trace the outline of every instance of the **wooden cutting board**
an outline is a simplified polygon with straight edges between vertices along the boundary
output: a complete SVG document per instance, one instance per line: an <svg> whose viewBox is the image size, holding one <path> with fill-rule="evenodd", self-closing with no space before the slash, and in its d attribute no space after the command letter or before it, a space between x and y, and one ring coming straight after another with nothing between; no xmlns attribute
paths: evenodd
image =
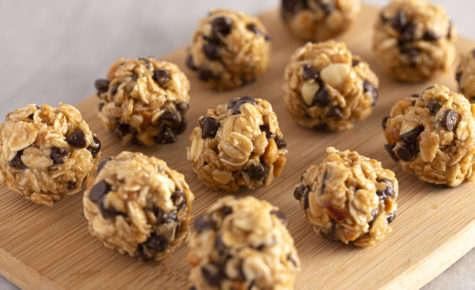
<svg viewBox="0 0 475 290"><path fill-rule="evenodd" d="M253 195L279 206L287 216L289 230L294 238L302 263L302 269L296 280L295 289L340 288L414 288L422 286L439 274L475 246L475 185L469 184L453 189L438 189L404 173L383 149L384 139L380 123L394 102L401 98L420 91L433 83L445 84L456 90L453 67L449 73L426 83L412 84L397 83L387 78L374 58L371 49L372 28L378 14L375 7L365 6L357 22L350 30L338 39L346 42L352 51L367 60L380 79L381 86L380 97L373 113L368 119L358 122L353 130L339 133L322 133L301 128L291 120L284 106L282 89L284 69L293 51L303 43L292 37L281 23L278 10L269 11L260 17L273 39L273 51L270 71L256 82L243 88L229 92L216 92L206 89L185 65L185 49L181 49L164 58L178 64L188 75L192 84L190 111L187 115L189 126L176 144L146 148L134 146L123 147L113 135L102 128L96 115L98 100L91 96L77 106L103 143L103 158L124 150L139 151L162 158L173 168L183 173L196 197L193 206L193 214L198 215L224 193L211 191L198 181L187 160L185 148L188 144L188 137L200 116L209 108L225 102L230 98L246 95L265 98L272 103L289 146L288 162L282 175L274 180L270 186L253 191L242 191L237 195ZM160 263L144 263L107 249L87 232L87 222L82 215L81 194L70 197L51 208L33 204L13 194L6 187L0 187L0 273L20 287L28 289L86 288L187 289L189 269L185 261L186 245L181 246L172 257ZM293 196L293 188L306 168L323 160L326 146L334 146L341 150L350 149L383 162L383 166L395 171L400 184L399 207L396 220L391 224L394 230L388 237L372 248L361 249L326 240L314 234ZM460 38L456 45L460 52L469 50L475 43ZM91 76L91 91L96 76Z"/></svg>

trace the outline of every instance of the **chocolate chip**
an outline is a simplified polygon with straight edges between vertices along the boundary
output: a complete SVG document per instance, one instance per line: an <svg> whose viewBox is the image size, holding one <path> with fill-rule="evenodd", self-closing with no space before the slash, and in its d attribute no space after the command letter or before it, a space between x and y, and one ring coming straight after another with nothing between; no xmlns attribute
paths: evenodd
<svg viewBox="0 0 475 290"><path fill-rule="evenodd" d="M190 105L186 102L181 102L177 104L176 105L177 110L181 112L183 114L188 110L189 106Z"/></svg>
<svg viewBox="0 0 475 290"><path fill-rule="evenodd" d="M386 219L387 219L388 224L394 221L395 217L396 217L396 213L395 212L391 212L391 213L387 215Z"/></svg>
<svg viewBox="0 0 475 290"><path fill-rule="evenodd" d="M92 187L89 194L89 198L92 202L96 202L96 203L102 200L106 194L110 191L111 187L110 186L105 180L101 180Z"/></svg>
<svg viewBox="0 0 475 290"><path fill-rule="evenodd" d="M457 83L458 83L460 84L462 76L462 72L461 71L457 71L455 75L455 76Z"/></svg>
<svg viewBox="0 0 475 290"><path fill-rule="evenodd" d="M418 140L419 135L424 131L424 127L423 126L419 126L405 133L400 135L400 139L404 141L405 143L410 144L416 143Z"/></svg>
<svg viewBox="0 0 475 290"><path fill-rule="evenodd" d="M170 71L165 69L157 69L153 71L153 75L152 77L155 82L161 87L165 87L167 83L171 80Z"/></svg>
<svg viewBox="0 0 475 290"><path fill-rule="evenodd" d="M173 126L172 125L172 130L174 134L179 134L183 133L186 129L187 125L187 122L183 115L182 114L180 118L181 120L181 121Z"/></svg>
<svg viewBox="0 0 475 290"><path fill-rule="evenodd" d="M71 146L78 148L82 148L86 147L87 142L86 135L82 130L78 130L74 132L71 135L66 138L67 143Z"/></svg>
<svg viewBox="0 0 475 290"><path fill-rule="evenodd" d="M198 78L203 81L213 80L218 80L219 78L219 76L215 76L213 72L209 69L201 67L198 70Z"/></svg>
<svg viewBox="0 0 475 290"><path fill-rule="evenodd" d="M110 84L109 80L105 79L97 79L94 84L98 94L101 94L107 92L109 88L109 84Z"/></svg>
<svg viewBox="0 0 475 290"><path fill-rule="evenodd" d="M328 229L324 229L320 230L320 233L326 238L330 240L337 240L336 233L337 228L336 230L337 225L335 221L332 219L331 218L332 227Z"/></svg>
<svg viewBox="0 0 475 290"><path fill-rule="evenodd" d="M352 61L352 66L354 67L360 64L360 60L354 59Z"/></svg>
<svg viewBox="0 0 475 290"><path fill-rule="evenodd" d="M258 36L262 35L261 31L260 31L255 23L251 23L246 26L246 28L250 31L254 33L254 34Z"/></svg>
<svg viewBox="0 0 475 290"><path fill-rule="evenodd" d="M306 186L302 184L300 184L294 191L294 197L296 200L300 200L305 193L306 189L307 191L307 186Z"/></svg>
<svg viewBox="0 0 475 290"><path fill-rule="evenodd" d="M99 203L99 208L102 216L106 219L110 219L120 216L126 217L127 216L126 214L121 212L114 209L110 209L106 208L104 204L104 200L102 199Z"/></svg>
<svg viewBox="0 0 475 290"><path fill-rule="evenodd" d="M338 107L331 107L326 114L325 117L328 118L342 119L343 115L343 114L340 108Z"/></svg>
<svg viewBox="0 0 475 290"><path fill-rule="evenodd" d="M329 171L325 170L322 181L321 192L319 193L324 194L326 186L326 181L328 178L328 172Z"/></svg>
<svg viewBox="0 0 475 290"><path fill-rule="evenodd" d="M435 88L435 85L430 85L432 86L428 86L428 87L424 89L424 92L432 89Z"/></svg>
<svg viewBox="0 0 475 290"><path fill-rule="evenodd" d="M436 41L440 39L440 36L433 32L434 31L428 30L424 33L423 38L424 40L431 41Z"/></svg>
<svg viewBox="0 0 475 290"><path fill-rule="evenodd" d="M195 70L198 68L194 65L193 56L191 55L192 54L188 55L186 59L186 63L189 68L193 70Z"/></svg>
<svg viewBox="0 0 475 290"><path fill-rule="evenodd" d="M456 129L459 119L458 113L456 111L452 110L446 110L443 114L443 116L441 122L442 126L447 130L449 131L453 131Z"/></svg>
<svg viewBox="0 0 475 290"><path fill-rule="evenodd" d="M223 216L224 217L232 213L233 211L232 207L226 206L221 209L221 213Z"/></svg>
<svg viewBox="0 0 475 290"><path fill-rule="evenodd" d="M218 267L214 266L204 266L202 267L201 268L201 273L203 277L204 280L211 286L219 286L223 277L221 271Z"/></svg>
<svg viewBox="0 0 475 290"><path fill-rule="evenodd" d="M283 0L282 3L282 9L283 13L284 11L292 13L292 14L296 12L299 10L299 6L303 6L302 9L308 8L308 4L306 2L308 1L296 0Z"/></svg>
<svg viewBox="0 0 475 290"><path fill-rule="evenodd" d="M157 220L156 225L161 225L174 222L178 222L179 221L179 217L177 215L175 210L174 210L167 212L164 211L160 208L155 205L154 204L152 209L155 216Z"/></svg>
<svg viewBox="0 0 475 290"><path fill-rule="evenodd" d="M21 158L22 154L23 154L23 150L19 150L21 151L18 151L13 159L9 161L9 166L13 168L19 169L21 170L29 168L23 163L23 162Z"/></svg>
<svg viewBox="0 0 475 290"><path fill-rule="evenodd" d="M419 94L413 94L409 97L414 98L419 98Z"/></svg>
<svg viewBox="0 0 475 290"><path fill-rule="evenodd" d="M384 146L385 150L389 153L393 160L397 162L398 160L399 162L399 158L398 157L393 150L393 147L395 147L388 144L385 144Z"/></svg>
<svg viewBox="0 0 475 290"><path fill-rule="evenodd" d="M253 180L261 180L267 177L268 173L268 171L267 167L263 164L262 163L260 164L251 163L250 167L245 170Z"/></svg>
<svg viewBox="0 0 475 290"><path fill-rule="evenodd" d="M316 105L319 107L326 107L330 103L331 97L331 96L327 89L322 85L316 93L314 97L314 102L313 100L312 106Z"/></svg>
<svg viewBox="0 0 475 290"><path fill-rule="evenodd" d="M302 71L302 76L303 80L315 79L317 82L319 79L319 74L317 70L310 65L308 64L307 64L303 66Z"/></svg>
<svg viewBox="0 0 475 290"><path fill-rule="evenodd" d="M275 135L271 133L270 130L267 125L263 124L265 125L261 125L260 128L261 132L265 132L266 133L266 137L267 139L275 137L273 136Z"/></svg>
<svg viewBox="0 0 475 290"><path fill-rule="evenodd" d="M104 102L100 102L98 105L99 112L101 112L104 106Z"/></svg>
<svg viewBox="0 0 475 290"><path fill-rule="evenodd" d="M279 137L275 137L274 141L275 141L276 144L278 149L279 149L287 147L287 143L286 143L285 139Z"/></svg>
<svg viewBox="0 0 475 290"><path fill-rule="evenodd" d="M137 247L142 248L141 251L144 252L143 249L144 248L150 249L151 251L158 252L162 252L167 249L168 243L168 239L164 236L158 233L154 232L152 232L149 238L143 243Z"/></svg>
<svg viewBox="0 0 475 290"><path fill-rule="evenodd" d="M399 10L392 19L392 23L391 24L394 29L399 32L402 32L403 28L407 25L407 21L406 16L403 10Z"/></svg>
<svg viewBox="0 0 475 290"><path fill-rule="evenodd" d="M210 42L206 43L202 46L202 50L206 57L210 60L219 60L220 58L220 50L219 46L213 43L208 43Z"/></svg>
<svg viewBox="0 0 475 290"><path fill-rule="evenodd" d="M377 208L375 208L371 213L371 219L368 223L369 228L371 228L375 220L379 213L379 209Z"/></svg>
<svg viewBox="0 0 475 290"><path fill-rule="evenodd" d="M447 39L449 39L450 40L452 36L452 30L453 24L452 20L449 20L448 30L447 35Z"/></svg>
<svg viewBox="0 0 475 290"><path fill-rule="evenodd" d="M414 40L415 28L415 26L411 23L409 23L402 29L401 34L401 44L403 44L407 42L410 42Z"/></svg>
<svg viewBox="0 0 475 290"><path fill-rule="evenodd" d="M196 286L195 285L191 285L189 288L189 290L197 290Z"/></svg>
<svg viewBox="0 0 475 290"><path fill-rule="evenodd" d="M181 211L186 208L187 202L186 196L183 191L179 190L176 190L172 195L171 197L174 204L177 208L177 211Z"/></svg>
<svg viewBox="0 0 475 290"><path fill-rule="evenodd" d="M272 214L276 216L284 225L285 223L286 225L287 221L285 214L282 211L278 210L272 210L271 213Z"/></svg>
<svg viewBox="0 0 475 290"><path fill-rule="evenodd" d="M378 95L378 91L373 84L372 84L366 80L363 80L363 90L365 93L367 92L371 94L373 102L372 101L373 106L376 102Z"/></svg>
<svg viewBox="0 0 475 290"><path fill-rule="evenodd" d="M417 63L417 59L420 53L419 54L419 49L415 48L402 48L401 50L400 48L400 53L403 54L407 55L409 58L411 65L413 65Z"/></svg>
<svg viewBox="0 0 475 290"><path fill-rule="evenodd" d="M313 128L313 129L321 131L328 131L329 129L329 127L327 123L322 123L315 125Z"/></svg>
<svg viewBox="0 0 475 290"><path fill-rule="evenodd" d="M391 116L385 116L382 121L382 126L383 130L387 130L386 129L387 122L390 117Z"/></svg>
<svg viewBox="0 0 475 290"><path fill-rule="evenodd" d="M220 122L212 117L204 116L199 122L200 126L202 129L202 137L203 139L208 138L214 138L220 126Z"/></svg>
<svg viewBox="0 0 475 290"><path fill-rule="evenodd" d="M34 113L31 114L27 117L32 120L33 120L34 114Z"/></svg>
<svg viewBox="0 0 475 290"><path fill-rule="evenodd" d="M99 164L97 171L98 174L101 170L102 170L106 163L110 161L111 160L113 160L109 157L105 159Z"/></svg>
<svg viewBox="0 0 475 290"><path fill-rule="evenodd" d="M112 96L116 94L118 90L119 85L117 82L112 88L110 91L110 93Z"/></svg>
<svg viewBox="0 0 475 290"><path fill-rule="evenodd" d="M334 9L335 11L335 7L334 4L330 3L325 3L321 1L319 1L318 4L319 6L325 13L327 15L331 14Z"/></svg>
<svg viewBox="0 0 475 290"><path fill-rule="evenodd" d="M403 145L398 148L397 147L396 153L400 160L407 162L411 161L414 157L415 154L414 153L412 146L408 144L403 144Z"/></svg>
<svg viewBox="0 0 475 290"><path fill-rule="evenodd" d="M101 143L99 139L95 136L93 136L93 144L87 147L87 151L88 149L94 157L95 156L100 152L101 147Z"/></svg>
<svg viewBox="0 0 475 290"><path fill-rule="evenodd" d="M438 101L434 100L430 100L427 104L426 107L428 108L431 115L436 115L441 108L442 107L440 103Z"/></svg>
<svg viewBox="0 0 475 290"><path fill-rule="evenodd" d="M68 181L67 185L67 189L70 190L71 190L75 189L76 185L76 182L72 181Z"/></svg>
<svg viewBox="0 0 475 290"><path fill-rule="evenodd" d="M164 127L157 136L154 137L154 139L155 143L160 144L168 144L175 143L176 141L176 136L172 133L171 133L167 127Z"/></svg>
<svg viewBox="0 0 475 290"><path fill-rule="evenodd" d="M180 122L180 117L176 113L169 111L165 111L160 117L160 121L169 127L172 127L178 125Z"/></svg>
<svg viewBox="0 0 475 290"><path fill-rule="evenodd" d="M67 148L61 147L52 147L51 149L50 158L53 160L54 164L63 164L64 162L63 158L68 158L70 154L70 152Z"/></svg>
<svg viewBox="0 0 475 290"><path fill-rule="evenodd" d="M377 191L376 193L381 200L385 199L386 198L391 198L395 196L395 194L393 184L391 180L386 178L383 178L377 182L381 182L386 183L387 186L386 187L383 191Z"/></svg>
<svg viewBox="0 0 475 290"><path fill-rule="evenodd" d="M241 113L240 109L242 105L246 103L250 103L254 105L256 104L256 102L254 98L249 96L245 96L238 98L234 98L228 101L228 109L232 110L232 114L235 115L239 114Z"/></svg>
<svg viewBox="0 0 475 290"><path fill-rule="evenodd" d="M226 36L231 32L232 20L228 18L224 17L217 17L212 20L211 26L212 24L212 31L213 35L219 35Z"/></svg>
<svg viewBox="0 0 475 290"><path fill-rule="evenodd" d="M198 234L199 234L205 230L212 229L216 228L215 227L215 225L212 221L208 220L209 216L205 214L202 214L196 218L194 223L194 227Z"/></svg>

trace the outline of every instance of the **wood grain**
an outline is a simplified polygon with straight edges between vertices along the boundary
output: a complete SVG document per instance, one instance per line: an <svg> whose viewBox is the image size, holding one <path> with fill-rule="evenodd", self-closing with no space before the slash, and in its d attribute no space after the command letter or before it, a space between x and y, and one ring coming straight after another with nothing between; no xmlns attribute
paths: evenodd
<svg viewBox="0 0 475 290"><path fill-rule="evenodd" d="M99 124L96 114L98 100L91 96L77 106L103 143L103 158L116 154L123 150L140 151L164 159L171 167L184 173L196 197L192 214L197 215L224 193L211 191L199 182L186 159L187 140L200 115L208 108L226 102L228 98L249 95L269 99L276 111L289 148L288 162L281 177L276 178L270 186L254 191L240 191L238 195L253 195L279 206L289 218L288 228L294 238L302 263L302 270L297 279L296 289L337 288L414 288L422 286L444 270L475 246L475 189L473 185L466 185L453 189L439 189L419 181L414 177L403 173L383 149L384 139L380 123L395 101L414 92L418 92L432 83L444 84L455 90L452 70L448 75L440 76L428 83L416 84L402 84L389 80L374 59L370 48L373 24L377 15L376 7L365 6L357 23L339 39L345 41L353 52L367 60L380 78L381 85L380 96L374 112L368 119L358 122L353 130L340 133L323 133L300 128L291 120L284 107L282 86L284 69L293 51L303 43L293 38L282 25L277 9L264 14L260 18L268 28L273 41L273 53L270 71L255 83L241 89L229 92L216 92L206 89L184 65L185 49L179 50L164 58L180 65L189 77L192 84L191 105L188 115L189 127L176 144L149 148L120 146L116 138ZM187 289L189 268L185 263L186 246L181 246L172 257L161 263L143 263L109 250L87 232L87 222L82 215L81 194L70 197L51 208L33 204L13 194L2 185L0 192L0 273L20 287L24 289L133 288ZM305 168L322 160L327 146L334 146L339 149L350 149L383 162L383 166L393 169L396 173L400 184L400 192L398 216L392 225L394 230L387 238L372 248L362 249L325 240L313 233L311 227L305 220L297 202L293 199L292 190ZM457 43L458 51L467 51L474 43L461 38Z"/></svg>

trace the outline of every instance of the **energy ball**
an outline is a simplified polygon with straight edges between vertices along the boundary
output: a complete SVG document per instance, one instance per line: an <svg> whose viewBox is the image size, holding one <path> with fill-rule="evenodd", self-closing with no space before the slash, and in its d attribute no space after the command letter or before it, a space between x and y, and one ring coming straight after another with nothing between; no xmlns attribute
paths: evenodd
<svg viewBox="0 0 475 290"><path fill-rule="evenodd" d="M330 146L327 150L328 156L318 165L311 166L302 176L301 181L295 188L294 197L299 201L307 219L313 226L315 232L328 239L341 241L346 244L350 243L356 246L363 247L372 246L393 230L389 225L395 218L397 208L398 182L393 172L382 167L379 161L362 156L356 152L347 150L342 152Z"/></svg>
<svg viewBox="0 0 475 290"><path fill-rule="evenodd" d="M224 90L240 87L254 81L268 70L271 48L270 39L267 34L267 30L257 18L249 16L243 13L222 9L211 11L209 15L201 20L197 29L194 34L192 43L189 48L189 54L186 61L188 66L193 70L197 71L198 78L213 89Z"/></svg>
<svg viewBox="0 0 475 290"><path fill-rule="evenodd" d="M236 198L228 195L218 200L202 215L195 220L194 225L196 231L192 234L189 244L188 262L192 268L189 280L195 285L190 289L293 289L296 274L299 270L300 263L292 238L286 228L286 220L284 214L277 208L265 201L259 200L253 197Z"/></svg>
<svg viewBox="0 0 475 290"><path fill-rule="evenodd" d="M70 105L61 104L56 108L46 105L39 106L31 105L8 113L4 124L0 124L0 182L7 185L13 192L35 203L51 206L57 201L81 191L85 179L96 170L99 162L101 145L100 141L91 131L88 125L76 108Z"/></svg>
<svg viewBox="0 0 475 290"><path fill-rule="evenodd" d="M84 214L89 222L89 232L104 243L106 247L142 260L159 260L171 255L174 249L188 238L191 207L194 196L185 180L182 174L169 168L165 162L154 157L148 157L141 153L134 153L125 151L116 156L105 160L101 165L96 177L91 179L83 197Z"/></svg>
<svg viewBox="0 0 475 290"><path fill-rule="evenodd" d="M373 48L382 65L389 75L404 82L419 82L429 79L438 72L448 70L455 57L455 48L453 44L456 37L455 28L442 6L432 4L425 0L395 0L382 10L375 29Z"/></svg>
<svg viewBox="0 0 475 290"><path fill-rule="evenodd" d="M466 98L473 103L475 103L475 49L474 49L468 53L462 55L461 59L456 71L456 79L460 92L465 95Z"/></svg>
<svg viewBox="0 0 475 290"><path fill-rule="evenodd" d="M359 0L281 0L281 15L283 20L292 33L301 39L315 42L326 40L336 36L347 30L357 17L360 11L361 3Z"/></svg>
<svg viewBox="0 0 475 290"><path fill-rule="evenodd" d="M377 77L360 57L352 54L343 42L328 41L317 43L308 43L294 52L285 71L284 100L288 111L293 119L301 126L309 128L337 131L353 128L353 121L363 119L370 115L377 99L379 82Z"/></svg>
<svg viewBox="0 0 475 290"><path fill-rule="evenodd" d="M457 186L464 182L475 182L475 105L471 105L463 95L450 91L447 87L435 85L428 88L421 93L407 97L395 103L391 110L390 115L383 120L383 126L387 143L385 148L393 159L399 163L405 172L416 175L420 180L438 185L453 187Z"/></svg>
<svg viewBox="0 0 475 290"><path fill-rule="evenodd" d="M101 101L99 105L99 118L106 129L112 131L121 139L123 144L131 143L138 145L168 144L176 142L176 136L184 132L187 123L184 115L189 106L190 94L189 96L190 84L187 78L177 65L164 61L158 61L152 58L140 58L136 60L129 60L119 59L110 69L106 79L99 79L94 82L97 90L97 95Z"/></svg>
<svg viewBox="0 0 475 290"><path fill-rule="evenodd" d="M207 113L199 119L199 124L193 131L190 137L191 146L187 148L187 157L198 177L205 185L214 190L236 191L241 187L252 189L269 185L275 176L280 175L286 162L287 144L279 127L276 115L270 103L262 99L245 96L233 99L215 109L208 109Z"/></svg>

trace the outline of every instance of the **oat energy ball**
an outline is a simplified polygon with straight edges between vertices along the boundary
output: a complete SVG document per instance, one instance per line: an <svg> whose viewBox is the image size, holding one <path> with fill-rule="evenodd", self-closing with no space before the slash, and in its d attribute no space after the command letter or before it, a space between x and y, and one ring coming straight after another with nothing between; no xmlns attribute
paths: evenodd
<svg viewBox="0 0 475 290"><path fill-rule="evenodd" d="M241 187L253 189L271 184L274 176L280 175L286 162L287 146L277 121L277 117L270 103L262 99L244 96L240 98L232 99L223 105L219 105L216 109L208 109L207 113L199 119L199 124L193 131L190 137L191 146L187 148L187 156L199 178L205 185L215 190L236 191Z"/></svg>
<svg viewBox="0 0 475 290"><path fill-rule="evenodd" d="M209 289L293 289L296 274L299 270L300 263L292 238L286 228L286 220L284 214L277 208L265 201L259 200L253 197L236 198L231 196L227 196L218 200L203 214L195 220L194 225L196 232L192 234L189 244L188 262L192 268L190 278L194 285L191 289L205 290Z"/></svg>
<svg viewBox="0 0 475 290"><path fill-rule="evenodd" d="M463 95L450 91L447 87L435 85L426 89L420 95L416 94L398 101L392 108L390 115L383 120L383 127L388 144L384 146L394 160L398 161L405 172L413 174L423 181L435 184L453 187L465 182L475 182L475 176L474 172L475 166L475 105L471 105Z"/></svg>
<svg viewBox="0 0 475 290"><path fill-rule="evenodd" d="M284 98L287 109L294 120L303 127L336 131L349 129L353 127L353 121L366 118L372 111L378 95L379 82L377 77L360 57L352 54L343 42L328 41L319 43L308 43L294 52L285 71Z"/></svg>
<svg viewBox="0 0 475 290"><path fill-rule="evenodd" d="M6 184L16 194L36 203L51 206L55 202L80 191L85 180L90 174L96 170L99 162L101 145L100 141L91 131L88 125L76 108L70 105L60 103L58 107L54 108L47 105L38 106L32 105L8 113L4 124L0 124L0 183Z"/></svg>
<svg viewBox="0 0 475 290"><path fill-rule="evenodd" d="M192 42L189 48L189 54L186 61L188 66L197 72L199 79L206 83L209 87L220 90L232 89L243 86L261 76L268 70L271 48L270 39L267 34L267 30L257 18L249 16L243 13L222 9L211 11L209 15L201 20L197 29L194 34Z"/></svg>
<svg viewBox="0 0 475 290"><path fill-rule="evenodd" d="M102 163L95 179L91 181L83 197L84 215L89 220L89 232L104 243L106 247L116 250L122 254L127 254L143 260L158 260L171 255L174 249L188 238L191 207L194 196L190 190L182 174L169 168L165 162L154 157L148 157L141 153L134 153L125 151L116 156L107 159Z"/></svg>
<svg viewBox="0 0 475 290"><path fill-rule="evenodd" d="M461 59L456 71L456 79L460 92L465 95L467 99L468 99L473 103L475 103L475 48L473 50L461 56Z"/></svg>
<svg viewBox="0 0 475 290"><path fill-rule="evenodd" d="M316 41L322 41L333 37L345 31L354 21L360 12L361 4L360 0L281 0L281 14L282 18L292 33L303 40Z"/></svg>
<svg viewBox="0 0 475 290"><path fill-rule="evenodd" d="M425 0L394 0L387 7L383 8L376 25L373 45L376 55L379 59L381 64L392 77L405 82L417 82L429 79L438 72L448 70L454 59L455 55L454 41L456 37L455 27L441 6L432 4Z"/></svg>
<svg viewBox="0 0 475 290"><path fill-rule="evenodd" d="M136 60L129 60L119 59L110 69L106 79L99 79L94 82L97 90L97 95L101 100L99 107L99 118L106 129L112 131L121 139L123 144L130 143L140 145L167 144L176 142L176 136L184 132L186 125L185 113L188 109L190 97L189 93L190 85L186 76L175 64L164 61L158 61L152 58L140 58Z"/></svg>
<svg viewBox="0 0 475 290"><path fill-rule="evenodd" d="M314 231L331 240L339 240L346 244L351 243L360 247L372 246L378 241L384 238L392 230L389 225L395 218L397 208L398 182L393 172L382 167L379 161L365 157L353 151L339 151L330 146L327 150L328 156L318 165L311 166L302 176L301 181L295 188L294 197L299 201L307 219L313 225Z"/></svg>

